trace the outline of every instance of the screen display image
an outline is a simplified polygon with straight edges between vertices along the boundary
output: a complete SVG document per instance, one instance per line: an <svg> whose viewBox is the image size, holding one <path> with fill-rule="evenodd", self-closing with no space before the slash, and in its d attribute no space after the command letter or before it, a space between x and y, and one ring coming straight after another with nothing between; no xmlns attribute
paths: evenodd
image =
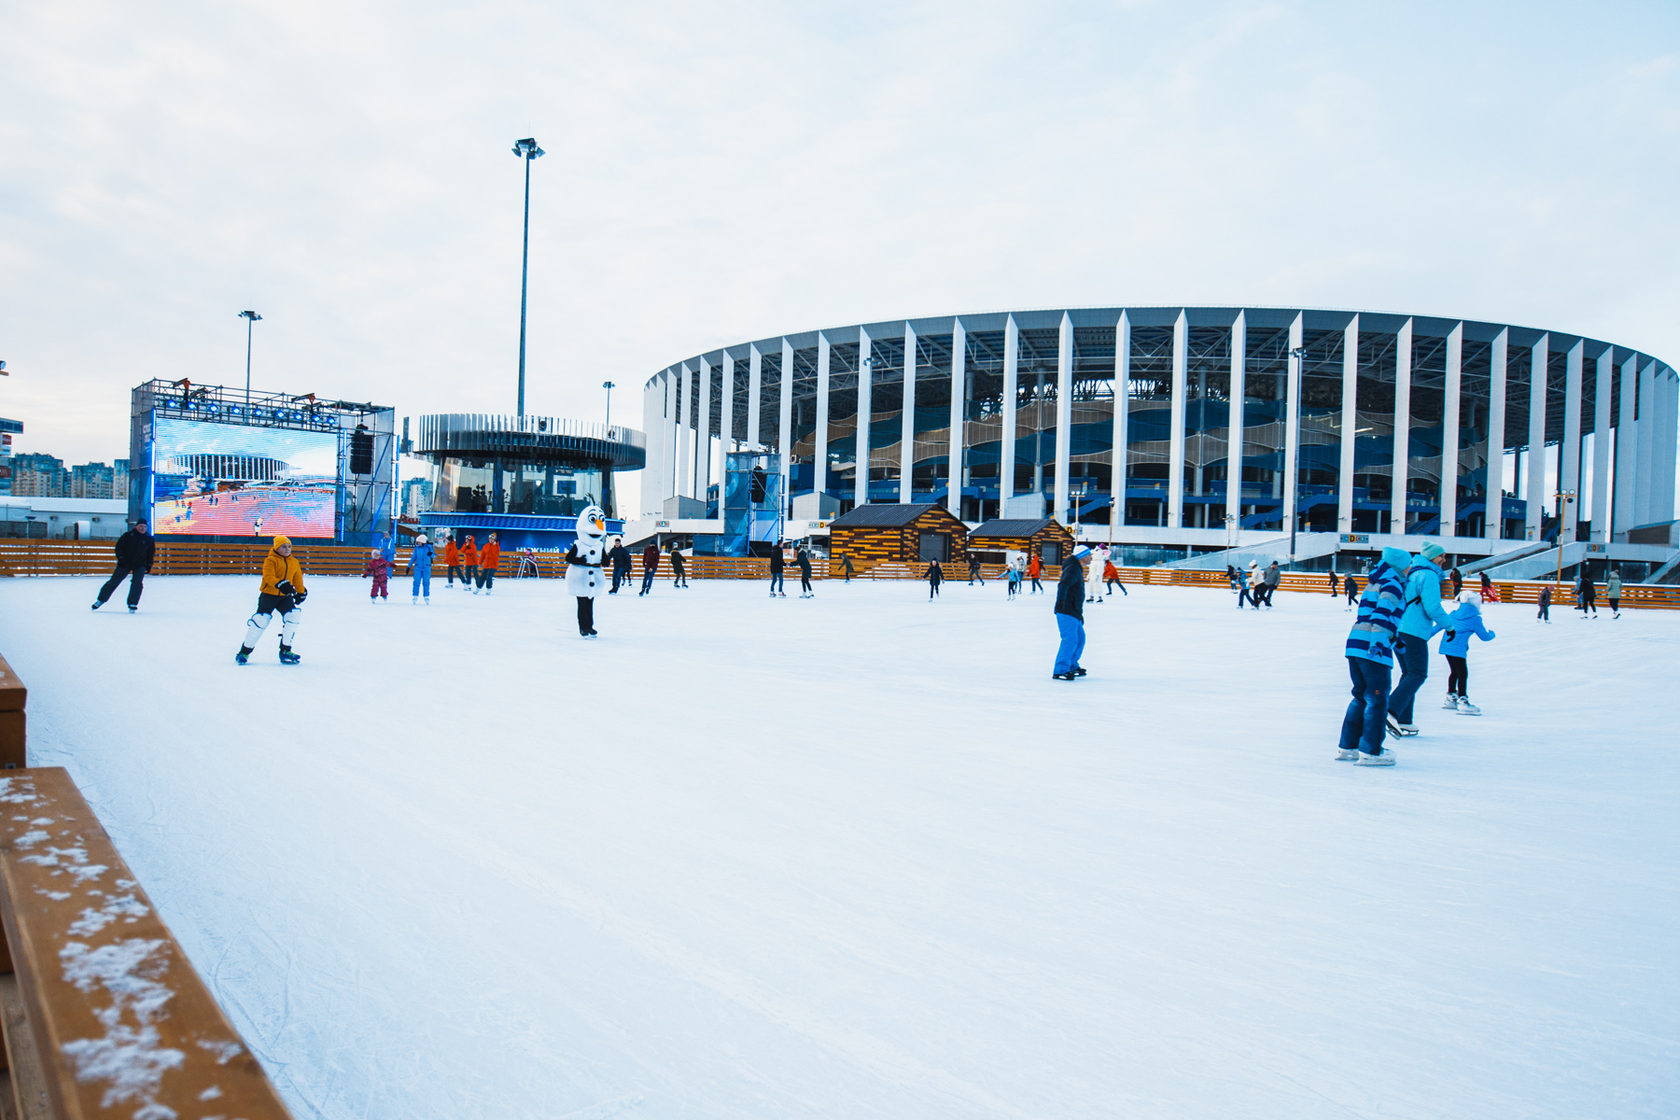
<svg viewBox="0 0 1680 1120"><path fill-rule="evenodd" d="M271 538L275 536L327 539L334 538L337 491L338 433L265 428L159 417L154 420L152 532L158 535L181 534Z"/></svg>

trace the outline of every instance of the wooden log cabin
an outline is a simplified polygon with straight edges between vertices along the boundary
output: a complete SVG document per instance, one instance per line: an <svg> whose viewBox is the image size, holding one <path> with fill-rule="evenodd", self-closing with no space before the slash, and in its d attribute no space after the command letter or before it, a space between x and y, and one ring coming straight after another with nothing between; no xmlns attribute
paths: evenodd
<svg viewBox="0 0 1680 1120"><path fill-rule="evenodd" d="M886 562L918 564L937 559L948 566L965 555L968 533L966 525L939 503L914 504L882 503L859 506L830 522L830 571L838 571L844 558L850 558L857 571L866 571L875 565Z"/></svg>
<svg viewBox="0 0 1680 1120"><path fill-rule="evenodd" d="M1074 545L1074 538L1068 529L1052 518L1040 519L994 519L983 523L968 534L968 549L984 563L1001 564L1006 562L1007 553L1013 551L1031 556L1036 551L1044 564L1051 567L1059 566L1070 555Z"/></svg>

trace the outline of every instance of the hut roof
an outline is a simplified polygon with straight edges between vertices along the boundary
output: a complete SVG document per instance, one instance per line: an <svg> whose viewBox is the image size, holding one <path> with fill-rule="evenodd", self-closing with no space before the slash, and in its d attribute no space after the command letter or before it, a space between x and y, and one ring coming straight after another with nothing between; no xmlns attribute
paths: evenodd
<svg viewBox="0 0 1680 1120"><path fill-rule="evenodd" d="M1054 523L1053 519L993 519L985 522L969 533L970 540L978 537L1021 538L1030 537Z"/></svg>
<svg viewBox="0 0 1680 1120"><path fill-rule="evenodd" d="M909 504L891 503L878 503L859 506L830 522L830 528L875 527L892 527L908 525L927 512L944 508L938 503Z"/></svg>

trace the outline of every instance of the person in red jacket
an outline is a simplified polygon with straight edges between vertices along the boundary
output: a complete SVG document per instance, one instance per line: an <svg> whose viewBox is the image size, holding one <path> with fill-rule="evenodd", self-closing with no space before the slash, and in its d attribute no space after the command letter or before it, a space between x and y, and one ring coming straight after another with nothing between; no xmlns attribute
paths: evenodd
<svg viewBox="0 0 1680 1120"><path fill-rule="evenodd" d="M649 594L652 588L654 578L660 562L660 551L656 543L651 542L644 548L643 555L644 575L639 597Z"/></svg>
<svg viewBox="0 0 1680 1120"><path fill-rule="evenodd" d="M474 589L474 595L482 588L487 595L492 593L494 580L498 569L500 552L497 533L491 532L479 558L479 572L477 585Z"/></svg>
<svg viewBox="0 0 1680 1120"><path fill-rule="evenodd" d="M1038 552L1034 549L1028 563L1027 574L1031 582L1032 593L1042 593L1043 589L1041 581L1042 567L1042 561Z"/></svg>
<svg viewBox="0 0 1680 1120"><path fill-rule="evenodd" d="M373 548L369 559L364 569L363 578L372 577L372 585L370 595L370 602L376 602L383 598L388 601L388 578L391 566L379 548Z"/></svg>
<svg viewBox="0 0 1680 1120"><path fill-rule="evenodd" d="M476 584L478 567L480 559L475 537L469 535L466 542L461 551L461 557L464 574L464 582L466 586L472 587Z"/></svg>
<svg viewBox="0 0 1680 1120"><path fill-rule="evenodd" d="M460 551L455 539L451 536L447 541L445 549L445 560L447 568L447 586L453 588L456 578L461 576L460 561Z"/></svg>

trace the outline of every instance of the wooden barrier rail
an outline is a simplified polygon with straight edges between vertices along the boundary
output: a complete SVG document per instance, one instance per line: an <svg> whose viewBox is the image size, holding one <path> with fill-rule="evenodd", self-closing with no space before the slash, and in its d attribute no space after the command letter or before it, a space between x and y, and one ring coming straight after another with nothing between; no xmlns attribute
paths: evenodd
<svg viewBox="0 0 1680 1120"><path fill-rule="evenodd" d="M0 769L10 770L27 766L26 739L26 711L27 689L6 661L0 657Z"/></svg>
<svg viewBox="0 0 1680 1120"><path fill-rule="evenodd" d="M0 777L0 892L4 942L0 992L10 1116L64 1120L101 1117L217 1115L256 1120L286 1120L291 1117L256 1060L220 1009L63 768L13 770Z"/></svg>
<svg viewBox="0 0 1680 1120"><path fill-rule="evenodd" d="M111 542L0 538L0 576L107 575L114 566ZM153 575L256 575L269 549L267 543L209 544L158 539ZM308 574L360 576L370 551L356 546L300 545L293 550ZM1229 587L1222 570L1121 567L1121 580L1129 585ZM687 557L687 576L696 579L769 579L768 557ZM1573 605L1573 585L1539 581L1494 581L1503 602L1537 602L1542 586L1553 586L1553 605ZM1680 586L1623 584L1623 607L1680 610ZM866 565L854 563L853 579L924 579L925 562L881 561ZM1281 574L1280 591L1329 594L1328 573L1288 572ZM533 554L542 579L562 577L566 566L561 551L546 551ZM830 559L812 558L813 579L840 579L841 564ZM521 554L504 550L497 578L512 578ZM412 549L398 548L392 580L404 578ZM967 580L966 565L956 562L945 566L946 581ZM675 577L669 555L662 555L655 579L666 582ZM987 581L1003 578L1004 566L985 563L980 572ZM446 579L441 550L433 566L433 583ZM640 554L634 556L631 578L639 585L643 574ZM1045 567L1040 579L1051 584L1059 577L1059 567ZM797 584L799 570L791 561L784 576Z"/></svg>

